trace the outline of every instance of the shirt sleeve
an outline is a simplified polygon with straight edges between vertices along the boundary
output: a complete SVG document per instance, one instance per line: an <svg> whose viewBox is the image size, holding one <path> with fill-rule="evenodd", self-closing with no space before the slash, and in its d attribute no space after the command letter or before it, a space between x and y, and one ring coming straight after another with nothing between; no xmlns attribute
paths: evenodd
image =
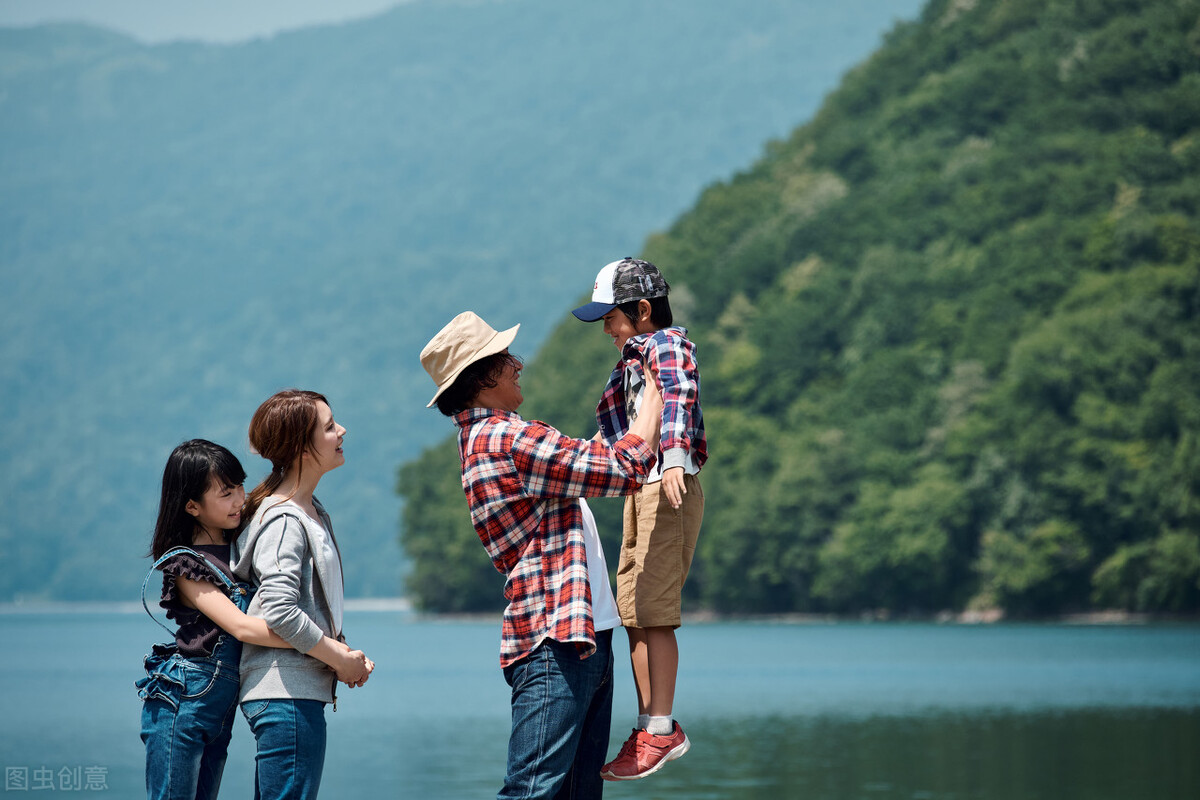
<svg viewBox="0 0 1200 800"><path fill-rule="evenodd" d="M655 455L639 436L630 433L615 442L611 448L604 443L570 438L544 423L532 422L515 437L512 455L513 462L527 496L549 498L621 496L636 488L654 463Z"/></svg>
<svg viewBox="0 0 1200 800"><path fill-rule="evenodd" d="M255 544L253 562L259 584L256 592L262 615L269 628L302 653L306 653L318 644L325 633L300 607L303 566L309 556L307 540L302 525L283 514L269 522L259 535Z"/></svg>
<svg viewBox="0 0 1200 800"><path fill-rule="evenodd" d="M212 567L188 553L180 553L162 564L160 568L163 575L163 586L161 595L160 606L167 610L168 619L178 620L188 617L191 612L199 613L184 604L178 589L177 579L182 577L197 582L208 582L224 590L225 584L214 572Z"/></svg>
<svg viewBox="0 0 1200 800"><path fill-rule="evenodd" d="M694 344L686 337L657 334L648 339L644 351L647 362L655 374L663 399L663 408L661 417L660 446L663 453L663 469L684 465L692 445L689 422L699 395L699 376Z"/></svg>

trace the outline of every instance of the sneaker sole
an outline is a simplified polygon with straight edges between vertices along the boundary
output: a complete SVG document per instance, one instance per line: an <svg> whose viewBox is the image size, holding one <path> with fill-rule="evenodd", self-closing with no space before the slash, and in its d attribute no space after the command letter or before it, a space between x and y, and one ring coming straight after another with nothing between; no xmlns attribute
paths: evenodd
<svg viewBox="0 0 1200 800"><path fill-rule="evenodd" d="M641 779L654 774L661 769L670 761L680 758L690 750L690 741L685 733L683 741L669 752L653 767L641 773L627 776L618 776L610 772L601 772L602 780L611 781L624 781Z"/></svg>

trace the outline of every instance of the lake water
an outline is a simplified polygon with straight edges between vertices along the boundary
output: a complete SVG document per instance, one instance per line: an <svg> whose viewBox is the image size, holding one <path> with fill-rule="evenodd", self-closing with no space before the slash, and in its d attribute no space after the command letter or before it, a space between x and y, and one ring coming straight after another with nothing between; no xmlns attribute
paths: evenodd
<svg viewBox="0 0 1200 800"><path fill-rule="evenodd" d="M647 780L607 786L608 798L880 800L1105 800L1195 800L1200 797L1200 625L1101 626L1040 625L812 624L722 622L686 625L680 632L681 665L676 710L694 745L690 754ZM350 640L377 661L377 671L364 688L340 691L338 712L327 714L330 737L322 800L393 798L493 798L504 769L509 695L498 665L499 621L433 621L398 612L349 611L346 626ZM133 688L143 654L162 631L138 612L0 612L0 694L3 716L0 750L7 796L136 798L143 793L143 750L138 736L140 703ZM243 719L237 720L222 797L252 797L253 741ZM635 703L628 668L618 661L612 753L632 727Z"/></svg>

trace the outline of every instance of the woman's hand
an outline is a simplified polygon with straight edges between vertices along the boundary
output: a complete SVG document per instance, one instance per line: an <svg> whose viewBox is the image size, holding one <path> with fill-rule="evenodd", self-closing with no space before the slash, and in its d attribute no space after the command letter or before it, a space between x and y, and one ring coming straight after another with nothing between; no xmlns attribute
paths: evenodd
<svg viewBox="0 0 1200 800"><path fill-rule="evenodd" d="M351 688L356 688L365 684L374 668L374 662L370 659L360 650L350 650L348 646L335 670L338 680L344 683Z"/></svg>
<svg viewBox="0 0 1200 800"><path fill-rule="evenodd" d="M364 685L374 668L374 663L361 650L353 650L343 642L325 636L308 654L324 663L335 672L337 679L352 688Z"/></svg>

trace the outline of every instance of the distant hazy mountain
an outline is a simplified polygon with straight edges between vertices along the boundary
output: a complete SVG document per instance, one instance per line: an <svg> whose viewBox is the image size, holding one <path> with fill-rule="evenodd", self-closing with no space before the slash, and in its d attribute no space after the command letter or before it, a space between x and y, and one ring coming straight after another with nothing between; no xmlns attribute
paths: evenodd
<svg viewBox="0 0 1200 800"><path fill-rule="evenodd" d="M870 52L896 19L917 14L917 0L755 0L613 0L602 3L460 1L405 4L374 20L289 34L240 46L147 45L78 25L0 31L0 403L0 485L7 512L0 519L0 599L130 599L142 571L163 462L178 441L201 435L227 444L242 456L254 483L266 465L247 451L245 428L257 404L278 388L300 386L326 392L348 433L346 465L321 486L345 550L350 595L396 595L404 561L396 541L395 467L446 435L448 422L423 407L430 390L416 357L422 344L450 315L471 307L498 326L522 323L519 350L531 356L606 260L639 251L648 233L665 227L709 184L754 161L766 142L806 120L845 70Z"/></svg>

